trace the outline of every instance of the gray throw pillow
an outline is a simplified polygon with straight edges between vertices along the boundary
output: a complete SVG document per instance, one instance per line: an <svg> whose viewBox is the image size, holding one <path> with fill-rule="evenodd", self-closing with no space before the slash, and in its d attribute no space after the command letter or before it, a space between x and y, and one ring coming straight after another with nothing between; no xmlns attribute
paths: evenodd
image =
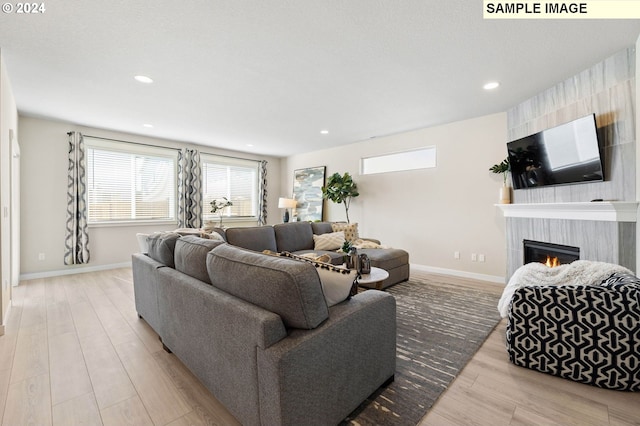
<svg viewBox="0 0 640 426"><path fill-rule="evenodd" d="M206 239L196 236L183 236L177 240L175 247L175 269L180 272L207 283L211 283L207 269L206 262L207 254L213 249L221 244L225 242L221 240Z"/></svg>
<svg viewBox="0 0 640 426"><path fill-rule="evenodd" d="M147 239L149 252L148 253L149 257L163 264L172 268L175 268L174 253L176 242L180 236L179 234L171 232L167 232L165 233L159 233L150 235Z"/></svg>
<svg viewBox="0 0 640 426"><path fill-rule="evenodd" d="M279 315L287 328L314 329L328 318L328 311L319 277L313 265L281 257L272 256L239 248L225 243L217 247L208 253L207 266L212 285L241 299Z"/></svg>

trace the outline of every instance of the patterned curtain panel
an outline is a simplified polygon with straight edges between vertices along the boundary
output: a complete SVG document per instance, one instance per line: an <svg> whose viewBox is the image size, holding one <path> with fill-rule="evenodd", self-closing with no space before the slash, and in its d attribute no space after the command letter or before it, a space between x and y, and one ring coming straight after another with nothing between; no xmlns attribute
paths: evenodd
<svg viewBox="0 0 640 426"><path fill-rule="evenodd" d="M203 223L202 186L202 172L199 151L185 148L180 151L178 155L178 222L180 228L201 228Z"/></svg>
<svg viewBox="0 0 640 426"><path fill-rule="evenodd" d="M64 260L64 265L83 264L88 263L90 259L87 215L87 206L86 197L87 193L86 180L85 157L85 148L82 134L78 132L69 132L68 159L67 217L66 224L65 249Z"/></svg>
<svg viewBox="0 0 640 426"><path fill-rule="evenodd" d="M260 166L260 173L259 204L260 202L259 208L258 225L262 226L266 225L267 215L267 161L262 160Z"/></svg>

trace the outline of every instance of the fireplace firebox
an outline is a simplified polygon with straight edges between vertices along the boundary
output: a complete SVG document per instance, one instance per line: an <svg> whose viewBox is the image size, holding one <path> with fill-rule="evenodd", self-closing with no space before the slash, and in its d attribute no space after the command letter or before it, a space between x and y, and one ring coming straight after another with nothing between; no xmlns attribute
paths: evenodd
<svg viewBox="0 0 640 426"><path fill-rule="evenodd" d="M523 240L524 252L524 264L535 262L539 262L551 267L569 263L574 261L580 259L580 248L576 247L551 243L528 240Z"/></svg>

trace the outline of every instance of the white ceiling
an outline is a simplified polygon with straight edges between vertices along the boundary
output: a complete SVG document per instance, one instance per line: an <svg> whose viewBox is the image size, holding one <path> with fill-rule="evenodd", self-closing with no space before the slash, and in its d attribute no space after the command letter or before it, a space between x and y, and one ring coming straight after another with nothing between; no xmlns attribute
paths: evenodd
<svg viewBox="0 0 640 426"><path fill-rule="evenodd" d="M0 46L21 114L57 119L84 125L275 156L284 156L507 110L518 103L622 49L634 45L640 31L639 20L482 20L482 0L206 0L194 1L57 0L44 2L47 11L39 15L0 14ZM495 79L501 82L499 90L485 92L481 85ZM132 78L139 74L150 76L156 82L145 86ZM142 126L147 123L155 125L151 130Z"/></svg>

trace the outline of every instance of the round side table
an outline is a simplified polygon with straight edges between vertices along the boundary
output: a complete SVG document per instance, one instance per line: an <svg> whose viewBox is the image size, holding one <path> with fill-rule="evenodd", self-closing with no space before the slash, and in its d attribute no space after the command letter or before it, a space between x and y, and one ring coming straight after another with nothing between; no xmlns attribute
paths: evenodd
<svg viewBox="0 0 640 426"><path fill-rule="evenodd" d="M375 288L380 291L382 282L389 277L389 273L385 270L380 268L375 267L371 267L371 272L368 274L362 274L360 278L357 279L358 284L375 284Z"/></svg>

